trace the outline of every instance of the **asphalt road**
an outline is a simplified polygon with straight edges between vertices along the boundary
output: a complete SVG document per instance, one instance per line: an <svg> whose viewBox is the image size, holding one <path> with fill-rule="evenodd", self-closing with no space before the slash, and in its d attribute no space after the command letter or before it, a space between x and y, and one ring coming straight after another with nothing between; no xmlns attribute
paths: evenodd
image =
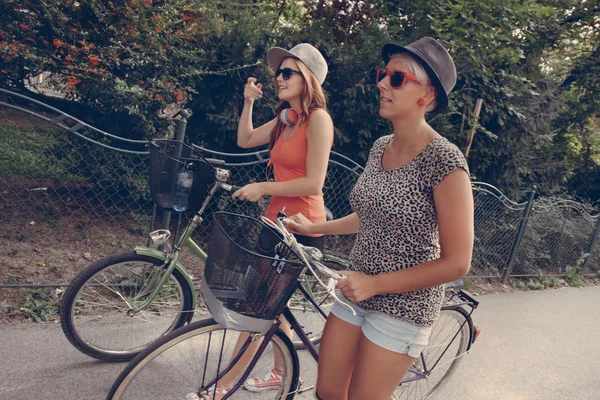
<svg viewBox="0 0 600 400"><path fill-rule="evenodd" d="M448 384L435 398L439 399L518 400L555 400L563 399L596 400L600 398L600 287L579 288L480 296L481 305L474 314L475 322L483 331L472 352L466 357ZM125 364L105 364L91 359L75 350L63 336L59 324L30 324L14 326L0 326L0 399L21 400L59 399L70 400L91 400L102 399ZM302 378L307 384L314 382L316 366L305 354L301 356ZM309 392L297 397L310 400Z"/></svg>

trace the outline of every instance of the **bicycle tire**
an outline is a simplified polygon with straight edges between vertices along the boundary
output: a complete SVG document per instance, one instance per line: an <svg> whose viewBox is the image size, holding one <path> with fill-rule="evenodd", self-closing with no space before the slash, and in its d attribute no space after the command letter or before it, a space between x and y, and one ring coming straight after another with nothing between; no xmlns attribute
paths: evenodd
<svg viewBox="0 0 600 400"><path fill-rule="evenodd" d="M326 320L303 295L299 290L296 290L290 302L289 308L313 344L318 345L321 339L323 330ZM328 294L325 289L321 287L317 280L312 275L305 275L301 282L305 289L313 298L319 307L328 315L334 301L333 297ZM339 254L327 251L324 251L324 257L323 264L332 269L337 270L344 270L348 268L349 262ZM297 336L294 331L292 342L297 351L306 349L305 345ZM321 278L326 284L327 278Z"/></svg>
<svg viewBox="0 0 600 400"><path fill-rule="evenodd" d="M195 393L215 379L219 372L224 369L232 353L228 351L237 343L235 332L226 330L211 318L194 322L165 336L149 346L131 361L118 377L112 386L107 397L108 400L118 400L139 399L152 400L185 399L187 394ZM299 379L299 363L297 354L290 340L282 331L278 330L271 340L271 345L281 350L284 363L283 384L278 395L273 398L292 400L295 395ZM272 368L273 356L266 351L261 356L258 366ZM244 391L241 387L238 392L243 391L244 398L263 399L265 393ZM204 360L214 360L218 357L216 371L207 365L199 365ZM227 343L227 350L218 347L219 343ZM212 354L210 348L213 342L218 345ZM226 339L227 332L233 332L230 341ZM186 368L186 363L194 364L191 368ZM237 394L233 392L230 398L235 399ZM190 380L181 372L190 374Z"/></svg>
<svg viewBox="0 0 600 400"><path fill-rule="evenodd" d="M148 270L156 273L163 267L164 261L157 258L138 254L133 250L116 253L102 258L91 264L75 277L62 297L60 311L61 327L69 342L82 353L97 359L108 362L130 361L141 351L152 342L185 324L189 316L194 310L193 289L180 271L175 269L169 281L164 285L152 305L135 316L126 315L130 303L143 301L144 287L148 282L140 280ZM131 341L128 346L117 343L120 338ZM119 275L119 268L123 269L123 274ZM134 264L142 263L141 267Z"/></svg>
<svg viewBox="0 0 600 400"><path fill-rule="evenodd" d="M427 369L433 367L428 377L400 385L394 393L393 400L427 400L432 398L448 381L459 365L472 340L473 330L472 320L468 313L461 306L443 306L439 317L433 327L429 345L423 352ZM442 354L447 346L445 341L450 341L456 332L460 332L446 352ZM422 369L422 360L419 356L411 368ZM456 330L448 326L447 320L455 322ZM404 379L415 375L409 372ZM444 341L442 345L436 344L440 340ZM444 365L448 365L447 369L442 369ZM439 358L438 364L434 365ZM462 325L465 320L466 324Z"/></svg>

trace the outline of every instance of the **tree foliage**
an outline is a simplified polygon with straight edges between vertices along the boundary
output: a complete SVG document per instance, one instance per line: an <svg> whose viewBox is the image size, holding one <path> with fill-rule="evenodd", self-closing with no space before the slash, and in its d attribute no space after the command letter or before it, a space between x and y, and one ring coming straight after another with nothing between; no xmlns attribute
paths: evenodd
<svg viewBox="0 0 600 400"><path fill-rule="evenodd" d="M492 183L518 196L535 184L542 193L568 192L594 200L600 198L600 139L599 126L600 6L589 1L573 0L368 0L353 2L336 0L274 1L128 0L119 2L88 0L55 2L2 0L0 30L0 86L27 92L23 81L42 72L51 73L59 89L69 95L61 108L78 114L100 127L130 137L148 137L167 133L172 124L167 117L182 107L191 108L194 114L189 123L190 140L225 150L235 150L236 127L242 104L242 87L250 75L265 85L265 96L255 108L255 124L271 120L277 100L273 90L273 76L266 64L266 51L272 46L290 47L304 41L316 45L326 57L330 71L324 86L336 129L335 149L363 162L375 138L392 131L388 122L378 117L378 92L371 72L382 65L380 50L385 42L408 43L425 35L437 38L450 50L460 75L447 113L429 119L434 127L464 149L468 130L476 129L469 160L474 178ZM477 99L484 99L479 119L472 114Z"/></svg>

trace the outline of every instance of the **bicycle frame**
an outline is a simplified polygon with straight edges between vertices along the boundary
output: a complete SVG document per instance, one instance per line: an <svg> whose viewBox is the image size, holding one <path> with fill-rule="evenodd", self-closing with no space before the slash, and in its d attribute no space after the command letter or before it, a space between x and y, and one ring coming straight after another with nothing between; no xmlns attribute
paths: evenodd
<svg viewBox="0 0 600 400"><path fill-rule="evenodd" d="M241 377L238 380L229 393L224 396L223 400L227 399L239 389L248 377L264 352L268 344L279 327L281 322L277 318L271 328L265 334L262 342L253 358ZM283 310L282 314L290 324L312 357L318 362L318 351L294 316L290 309L286 306ZM207 389L211 387L228 373L235 365L249 346L251 342L262 335L250 335L243 344L238 353L230 362L228 366L206 385ZM315 307L324 318L328 317L325 313L308 293L302 285L298 283L297 287L302 293L305 298ZM221 358L220 358L218 369L220 369Z"/></svg>
<svg viewBox="0 0 600 400"><path fill-rule="evenodd" d="M401 381L399 385L405 384L427 378L435 368L440 360L457 337L463 327L468 321L479 302L471 297L468 293L461 292L456 295L464 301L457 306L465 305L470 306L471 310L451 340L430 369L428 366L423 353L419 356L422 367L421 371L411 366L408 371L414 374L414 377L406 378ZM222 399L225 400L235 393L243 384L250 374L264 352L268 344L281 324L278 318L274 323L270 330L265 333L263 340L256 353L242 375L231 389ZM290 324L293 330L305 346L312 358L318 363L319 354L317 349L294 316L289 307L283 309L282 314ZM208 388L212 387L230 371L235 365L249 346L252 341L261 336L262 335L250 335L234 358L230 361L229 365L205 386ZM301 292L306 300L310 302L323 317L328 318L325 313L300 283L297 287ZM467 354L474 339L472 334L469 339L467 350L464 354ZM219 361L218 371L220 368L221 358Z"/></svg>
<svg viewBox="0 0 600 400"><path fill-rule="evenodd" d="M151 277L151 281L158 280L155 288L142 304L127 312L132 315L145 309L151 305L164 285L170 277L174 269L179 269L189 282L191 287L193 287L190 277L178 263L180 250L187 248L204 263L207 259L207 253L198 246L191 238L193 232L203 220L202 215L218 188L231 189L231 186L224 183L219 177L217 172L217 181L212 187L208 195L205 199L200 209L194 216L183 232L177 240L172 251L168 252L164 252L146 247L135 247L136 253L164 259L163 270L155 272L155 276ZM193 302L194 307L197 299L196 291L193 291L194 295Z"/></svg>

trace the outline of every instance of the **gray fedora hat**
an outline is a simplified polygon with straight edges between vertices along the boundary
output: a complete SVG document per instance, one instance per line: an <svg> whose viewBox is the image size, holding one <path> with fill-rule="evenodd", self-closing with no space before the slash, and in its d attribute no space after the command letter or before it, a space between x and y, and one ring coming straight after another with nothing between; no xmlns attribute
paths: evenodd
<svg viewBox="0 0 600 400"><path fill-rule="evenodd" d="M451 57L445 48L437 41L430 37L424 37L406 46L402 46L394 44L386 44L382 50L382 56L387 65L392 54L407 53L421 63L427 72L429 77L437 91L437 107L433 112L438 113L445 110L448 105L448 95L455 86L457 79L457 75L455 65Z"/></svg>
<svg viewBox="0 0 600 400"><path fill-rule="evenodd" d="M289 50L289 51L279 47L270 48L267 54L268 64L275 70L280 66L284 58L289 57L295 58L303 62L314 74L317 78L321 85L324 82L328 71L327 63L321 53L313 46L307 43L300 43Z"/></svg>

